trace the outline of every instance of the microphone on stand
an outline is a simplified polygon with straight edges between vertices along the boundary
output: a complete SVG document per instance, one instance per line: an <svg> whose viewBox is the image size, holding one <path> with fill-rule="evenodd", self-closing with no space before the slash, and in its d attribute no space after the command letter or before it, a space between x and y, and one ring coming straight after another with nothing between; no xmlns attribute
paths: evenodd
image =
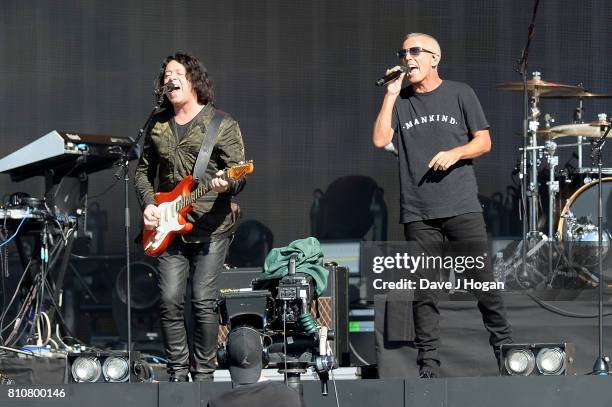
<svg viewBox="0 0 612 407"><path fill-rule="evenodd" d="M155 94L158 96L169 93L176 89L179 89L178 85L177 87L173 82L168 82L162 86L158 87L155 91Z"/></svg>
<svg viewBox="0 0 612 407"><path fill-rule="evenodd" d="M410 71L408 66L400 66L400 70L395 71L390 73L389 74L382 77L376 81L376 86L382 86L394 80L399 77L402 73L406 73Z"/></svg>

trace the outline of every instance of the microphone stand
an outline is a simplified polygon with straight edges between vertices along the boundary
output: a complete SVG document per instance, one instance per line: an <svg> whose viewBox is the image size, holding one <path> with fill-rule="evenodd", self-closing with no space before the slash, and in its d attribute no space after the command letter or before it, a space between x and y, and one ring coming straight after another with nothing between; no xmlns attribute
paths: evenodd
<svg viewBox="0 0 612 407"><path fill-rule="evenodd" d="M612 127L609 124L604 132L606 125L602 125L601 128L603 135L592 144L592 158L597 159L598 173L598 265L599 279L598 284L599 288L598 295L598 339L599 345L597 358L590 374L606 376L609 375L609 366L607 361L603 354L603 288L604 282L602 245L603 247L603 233L602 229L603 217L602 188L602 151L606 138Z"/></svg>
<svg viewBox="0 0 612 407"><path fill-rule="evenodd" d="M535 20L539 3L539 0L535 0L532 18L528 30L528 37L520 59L518 62L516 71L522 76L524 89L523 94L523 106L524 110L523 121L523 151L521 161L521 171L520 175L521 183L522 235L522 252L521 256L523 261L521 276L524 282L528 278L527 265L527 261L528 221L528 215L526 198L527 196L527 165L528 143L527 139L528 135L529 105L529 97L527 83L527 69L528 53L534 33L534 28ZM534 194L537 190L532 188L530 203L535 199ZM531 223L535 223L534 215L533 211L530 211L530 219ZM535 146L537 142L535 130L532 144ZM531 164L535 167L537 163L533 160ZM536 157L536 153L533 149L533 157ZM530 204L530 208L535 205ZM531 180L532 183L537 180Z"/></svg>
<svg viewBox="0 0 612 407"><path fill-rule="evenodd" d="M125 222L124 226L125 230L126 277L126 294L127 316L127 339L128 365L131 372L132 369L132 344L131 321L131 294L130 245L130 221L129 198L129 183L130 179L129 172L129 166L130 152L137 148L138 144L143 136L153 117L158 111L163 103L165 94L166 93L160 92L155 106L149 115L144 125L139 129L137 138L127 147L122 149L122 153L117 165L120 167L114 175L117 180L121 179L123 172L124 188L124 216ZM128 377L128 381L131 382L131 373Z"/></svg>

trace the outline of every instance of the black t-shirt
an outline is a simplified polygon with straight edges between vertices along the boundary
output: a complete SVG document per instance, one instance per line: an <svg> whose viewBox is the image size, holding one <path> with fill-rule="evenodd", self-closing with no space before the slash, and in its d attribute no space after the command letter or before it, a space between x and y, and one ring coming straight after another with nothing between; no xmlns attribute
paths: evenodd
<svg viewBox="0 0 612 407"><path fill-rule="evenodd" d="M186 123L181 125L176 122L175 117L172 118L173 131L180 142L182 140L191 128L196 121L203 113L205 109L203 107L191 120Z"/></svg>
<svg viewBox="0 0 612 407"><path fill-rule="evenodd" d="M417 93L410 87L403 89L394 107L392 118L392 126L398 135L401 196L400 224L430 219L450 217L462 214L483 211L477 196L477 186L471 160L461 160L446 171L435 171L427 166L437 152L444 151L469 143L474 132L488 128L489 126L481 106L474 92L468 85L458 82L444 80L435 90L425 93Z"/></svg>
<svg viewBox="0 0 612 407"><path fill-rule="evenodd" d="M174 129L177 137L180 142L185 136L187 132L191 126L193 119L187 123L181 125L177 123L176 122L174 118L172 120L174 125Z"/></svg>
<svg viewBox="0 0 612 407"><path fill-rule="evenodd" d="M222 394L208 402L208 407L242 407L246 406L251 407L305 407L303 401L295 390L289 388L281 382L267 381L241 386L240 386Z"/></svg>

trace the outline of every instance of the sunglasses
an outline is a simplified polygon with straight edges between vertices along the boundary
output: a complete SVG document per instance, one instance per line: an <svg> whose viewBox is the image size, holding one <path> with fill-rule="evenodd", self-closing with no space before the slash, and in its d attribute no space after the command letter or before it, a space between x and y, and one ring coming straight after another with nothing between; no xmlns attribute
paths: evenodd
<svg viewBox="0 0 612 407"><path fill-rule="evenodd" d="M402 59L406 57L409 54L414 57L418 56L423 52L429 53L433 55L436 55L436 53L428 50L421 47L411 47L407 49L402 49L398 50L396 54L397 54L398 58Z"/></svg>

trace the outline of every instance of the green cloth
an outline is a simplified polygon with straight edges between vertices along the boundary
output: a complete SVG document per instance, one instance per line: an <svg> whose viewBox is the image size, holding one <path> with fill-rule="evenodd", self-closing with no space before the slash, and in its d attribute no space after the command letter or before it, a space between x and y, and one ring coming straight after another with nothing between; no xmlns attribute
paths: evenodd
<svg viewBox="0 0 612 407"><path fill-rule="evenodd" d="M303 273L311 276L315 282L315 289L318 296L326 289L329 271L322 266L323 253L321 249L319 241L313 237L309 237L304 239L295 240L285 247L272 249L266 257L262 272L257 278L258 281L265 281L269 280L280 279L288 274L288 266L291 255L298 254L296 262L296 273Z"/></svg>

